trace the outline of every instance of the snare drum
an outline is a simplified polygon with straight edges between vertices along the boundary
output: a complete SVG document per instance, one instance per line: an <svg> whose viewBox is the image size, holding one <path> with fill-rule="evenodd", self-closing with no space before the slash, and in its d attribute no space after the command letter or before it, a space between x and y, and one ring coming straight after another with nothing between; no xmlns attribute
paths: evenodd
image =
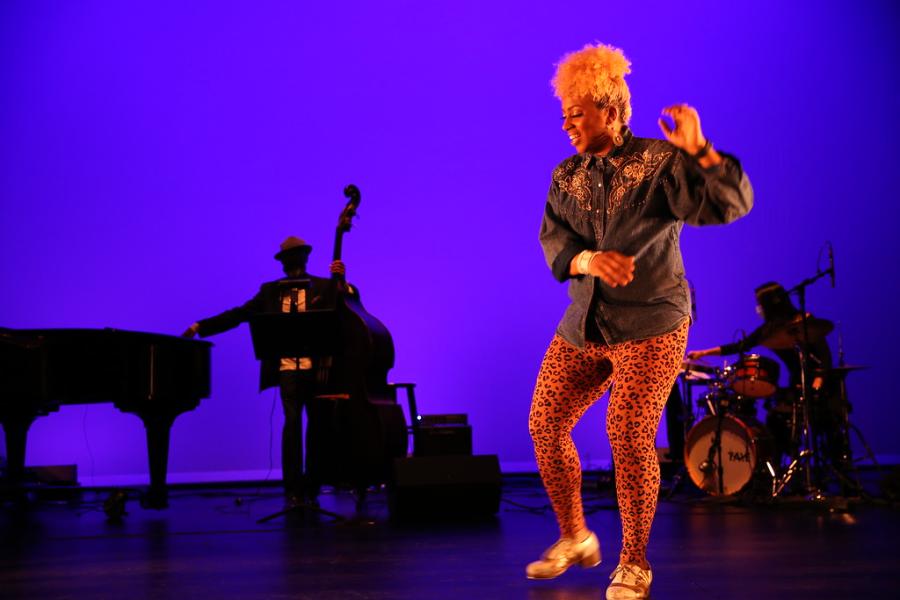
<svg viewBox="0 0 900 600"><path fill-rule="evenodd" d="M776 392L779 375L779 364L773 359L756 354L749 354L742 357L740 361L732 367L729 382L731 389L743 396L753 398L767 398Z"/></svg>
<svg viewBox="0 0 900 600"><path fill-rule="evenodd" d="M719 452L714 452L710 462L710 451L715 439L718 417L708 416L700 420L688 433L685 446L685 463L690 477L697 487L712 495L732 495L742 490L773 454L773 442L771 434L760 422L753 418L739 418L725 414L722 418L721 443L722 488L720 493L718 473Z"/></svg>

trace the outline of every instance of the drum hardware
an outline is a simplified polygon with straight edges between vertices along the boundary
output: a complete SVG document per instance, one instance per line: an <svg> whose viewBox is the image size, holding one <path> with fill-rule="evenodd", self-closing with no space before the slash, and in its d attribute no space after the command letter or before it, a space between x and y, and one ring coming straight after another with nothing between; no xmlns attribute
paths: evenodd
<svg viewBox="0 0 900 600"><path fill-rule="evenodd" d="M818 465L815 436L811 428L810 420L809 399L806 374L807 370L807 356L803 346L798 345L796 349L800 365L800 391L797 401L793 407L792 424L792 439L799 441L798 448L803 448L793 459L778 483L774 497L781 493L793 477L795 472L802 464L805 476L805 487L808 495L808 499L817 500L822 498L822 493L813 483L813 462ZM796 431L797 425L801 425L800 430Z"/></svg>
<svg viewBox="0 0 900 600"><path fill-rule="evenodd" d="M807 484L807 499L813 501L828 501L851 494L863 497L868 496L855 473L856 463L869 459L878 469L879 466L872 450L868 445L861 431L849 421L849 407L843 376L859 368L843 369L839 366L831 370L832 374L841 378L838 394L839 409L827 406L827 397L818 397L815 392L800 400L794 408L793 427L802 426L799 436L792 437L798 452L782 478L785 486L798 467L796 462L808 472L815 466L816 470L813 485ZM855 434L865 451L862 457L855 459L852 454L851 433ZM840 486L840 490L831 497L824 492L828 485L827 475ZM784 490L784 485L780 485L777 492Z"/></svg>
<svg viewBox="0 0 900 600"><path fill-rule="evenodd" d="M868 366L864 365L839 365L831 369L831 372L843 378L848 373L860 370L865 370L869 368Z"/></svg>
<svg viewBox="0 0 900 600"><path fill-rule="evenodd" d="M734 389L735 374L737 370L734 365L720 369L721 375L718 379L710 380L708 385L709 391L698 399L698 406L703 408L706 415L715 415L720 410L738 416L756 418L757 410L756 401L762 397L751 396L741 393ZM751 382L747 379L748 386L756 385L758 390L763 386L769 383Z"/></svg>
<svg viewBox="0 0 900 600"><path fill-rule="evenodd" d="M715 389L723 389L722 369L696 360L684 359L682 363L681 372L679 376L681 389L679 394L681 399L682 430L681 435L683 440L687 440L689 432L695 424L697 418L694 406L694 386L703 385L709 390L705 396ZM682 464L673 476L671 485L668 490L665 497L670 498L679 490L685 478L689 474L686 464Z"/></svg>
<svg viewBox="0 0 900 600"><path fill-rule="evenodd" d="M682 387L681 392L683 420L683 435L685 439L698 418L694 406L694 387L701 385L708 391L697 401L702 401L706 404L708 399L711 395L722 394L725 390L725 383L723 374L727 368L713 366L700 361L685 359L682 364L681 381ZM714 410L707 408L707 414L715 414Z"/></svg>
<svg viewBox="0 0 900 600"><path fill-rule="evenodd" d="M719 381L715 381L709 385L710 391L703 395L698 400L698 406L705 407L706 416L714 416L720 412L728 413L732 403L732 393L725 387L723 382Z"/></svg>
<svg viewBox="0 0 900 600"><path fill-rule="evenodd" d="M771 461L766 461L766 466L771 478L771 496L774 497L777 495L777 483L778 479L774 468Z"/></svg>
<svg viewBox="0 0 900 600"><path fill-rule="evenodd" d="M857 463L868 459L880 471L880 466L874 453L860 429L851 423L849 415L851 407L847 394L846 381L846 374L853 372L870 368L864 365L849 365L844 363L844 359L842 337L839 332L838 338L839 342L839 364L832 369L832 373L838 378L839 384L841 440L845 454L842 458L845 465L850 468L854 468ZM854 490L862 496L867 496L859 479L852 480L838 468L832 466L833 470L841 482ZM851 443L851 432L856 434L857 439L864 449L864 454L859 458L853 458Z"/></svg>
<svg viewBox="0 0 900 600"><path fill-rule="evenodd" d="M681 440L686 439L687 432L695 419L692 403L692 386L703 380L693 378L691 368L693 360L685 359L682 363L680 372L675 383L680 387L679 392L680 402ZM686 467L682 463L672 476L671 485L665 493L665 499L670 499L680 488L686 474ZM669 425L667 407L667 428ZM670 451L675 444L670 443Z"/></svg>
<svg viewBox="0 0 900 600"><path fill-rule="evenodd" d="M847 373L868 368L861 365L839 365L827 371L808 369L801 373L801 379L816 376L837 378L840 385L838 392L840 411L835 413L835 423L821 422L829 409L825 406L826 398L817 397L817 391L811 390L808 396L802 396L802 384L795 389L780 389L766 406L769 417L776 417L781 423L789 428L785 442L789 446L784 449L792 459L780 477L773 477L772 498L779 496L800 468L806 469L810 463L820 468L814 486L808 486L809 500L827 500L820 490L826 487L822 481L822 468L826 468L845 491L851 490L865 497L862 485L846 472L846 467L851 467L863 460L870 460L877 466L874 454L859 430L849 420L849 407L844 379ZM863 457L856 459L850 453L850 435L854 433L866 451ZM843 454L839 457L834 455L834 444L840 444ZM829 439L826 431L838 437ZM779 430L772 429L777 439ZM826 454L830 447L832 454Z"/></svg>
<svg viewBox="0 0 900 600"><path fill-rule="evenodd" d="M838 377L839 385L841 415L841 423L844 437L843 441L846 452L846 463L851 469L859 462L869 459L880 473L881 468L873 451L860 429L851 423L849 415L851 408L847 392L846 381L846 375L855 371L869 369L867 365L852 365L845 362L842 332L838 326L838 365L832 369L833 374ZM853 457L852 448L850 442L850 433L854 432L865 451L864 455L857 459ZM861 496L867 496L861 483L858 478L853 483ZM847 479L839 469L834 470L845 480Z"/></svg>
<svg viewBox="0 0 900 600"><path fill-rule="evenodd" d="M714 366L709 365L701 361L689 359L685 359L682 363L681 371L687 379L697 381L701 381L718 379L720 373L720 369Z"/></svg>
<svg viewBox="0 0 900 600"><path fill-rule="evenodd" d="M716 407L709 403L709 407L715 416L716 423L715 434L710 445L706 459L698 465L698 469L702 473L704 482L705 481L714 470L716 475L716 487L719 495L724 495L724 469L722 461L722 426L725 416L725 409L727 406L727 399L724 405ZM707 487L705 491L710 491ZM686 461L687 465L691 464Z"/></svg>
<svg viewBox="0 0 900 600"><path fill-rule="evenodd" d="M792 437L799 440L798 449L802 448L795 456L773 490L773 497L777 497L785 488L799 467L804 469L807 500L821 500L825 498L823 491L813 483L813 467L821 467L823 462L818 451L815 433L812 429L810 415L810 388L807 381L808 365L808 356L807 349L810 344L824 339L833 329L833 322L815 317L806 310L806 288L827 275L833 275L833 267L802 281L786 292L796 294L799 301L799 314L786 322L772 324L771 329L763 336L762 345L772 349L785 349L794 348L797 353L800 366L800 392L798 398L799 407L795 406L793 422L795 428L798 420L802 426L798 436ZM797 407L801 415L797 419Z"/></svg>
<svg viewBox="0 0 900 600"><path fill-rule="evenodd" d="M723 411L717 411L716 406L713 402L709 394L707 394L702 398L705 402L707 409L709 415L716 415L717 412L725 412Z"/></svg>
<svg viewBox="0 0 900 600"><path fill-rule="evenodd" d="M774 470L771 471L773 476L772 493L773 498L777 497L784 489L791 479L802 461L808 463L809 461L805 460L813 454L809 449L803 449L792 461L781 478L776 478ZM817 491L814 496L815 500L821 498L821 494Z"/></svg>
<svg viewBox="0 0 900 600"><path fill-rule="evenodd" d="M676 474L669 496L673 494L685 472L698 488L713 496L731 496L740 492L756 477L763 476L771 480L772 491L776 489L776 477L771 458L774 454L774 443L771 433L755 416L757 398L745 396L734 390L734 382L741 381L747 384L745 391L758 394L761 389L774 388L777 377L778 362L756 355L748 355L743 363L713 367L694 361L684 361L682 382L685 413L694 416L694 405L707 415L699 419L685 420L685 470ZM694 401L691 386L705 383L707 391Z"/></svg>

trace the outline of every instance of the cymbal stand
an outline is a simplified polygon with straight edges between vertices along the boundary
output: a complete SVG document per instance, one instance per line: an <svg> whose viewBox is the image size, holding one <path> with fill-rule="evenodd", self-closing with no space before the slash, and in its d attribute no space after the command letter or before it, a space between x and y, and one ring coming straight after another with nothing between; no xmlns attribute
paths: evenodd
<svg viewBox="0 0 900 600"><path fill-rule="evenodd" d="M872 462L875 467L880 471L880 466L874 453L859 428L851 423L850 414L852 407L849 400L846 383L847 372L842 372L839 381L841 416L841 424L844 429L842 433L845 437L847 455L846 460L850 467L854 467L857 462L868 459ZM851 445L851 431L856 434L865 451L864 455L858 459L854 458ZM838 329L838 368L846 367L843 344L843 338L840 323Z"/></svg>
<svg viewBox="0 0 900 600"><path fill-rule="evenodd" d="M846 383L847 372L842 370L839 376L840 420L842 450L841 465L831 465L837 478L845 489L851 489L863 497L868 496L859 478L856 468L856 463L868 459L880 473L881 469L874 453L859 428L852 424L850 420L851 405L849 401ZM851 443L851 433L855 433L866 453L858 459L854 458ZM840 369L846 366L844 355L842 333L838 327L838 368ZM851 472L846 474L843 469L847 469Z"/></svg>
<svg viewBox="0 0 900 600"><path fill-rule="evenodd" d="M807 457L804 470L806 488L809 498L816 498L821 497L821 491L813 484L813 466L821 466L817 449L817 440L811 427L810 410L810 398L807 380L807 354L802 343L797 345L796 349L800 363L800 374L801 380L800 403L803 421L803 434L806 443ZM803 313L801 319L803 325L804 339L808 339L807 332L807 317L804 304L805 297L801 294L801 304ZM803 457L803 450L799 455Z"/></svg>
<svg viewBox="0 0 900 600"><path fill-rule="evenodd" d="M820 466L820 462L816 449L816 439L811 427L809 404L810 397L807 382L807 357L806 344L809 339L808 320L808 314L806 308L806 288L825 276L830 274L830 269L802 281L787 292L797 294L800 307L802 330L802 339L795 345L800 365L800 391L799 402L802 419L802 427L798 448L799 452L794 458L773 491L773 498L782 492L801 464L804 469L807 498L811 500L819 500L824 498L822 491L813 484L813 464ZM792 430L796 427L796 407L793 412L794 416Z"/></svg>
<svg viewBox="0 0 900 600"><path fill-rule="evenodd" d="M310 502L298 502L292 504L284 509L265 516L256 521L258 524L265 523L276 518L286 515L296 513L312 514L326 516L338 522L345 523L350 522L347 518L337 513L320 508L317 504Z"/></svg>
<svg viewBox="0 0 900 600"><path fill-rule="evenodd" d="M861 431L858 427L849 421L849 416L847 416L846 426L847 430L849 459L851 466L855 466L855 464L864 461L869 460L880 473L881 467L874 452ZM856 433L859 443L863 446L864 454L859 457L853 457L851 448L849 448L850 432Z"/></svg>
<svg viewBox="0 0 900 600"><path fill-rule="evenodd" d="M799 468L804 468L806 490L810 498L821 498L821 492L813 486L812 473L812 463L816 456L815 449L815 437L811 431L809 414L808 397L806 393L806 364L805 353L799 345L797 349L801 367L801 391L798 399L799 411L796 405L792 408L792 439L797 440L797 453L780 479L773 483L772 497L777 497L785 488ZM800 431L796 433L798 412L802 420Z"/></svg>
<svg viewBox="0 0 900 600"><path fill-rule="evenodd" d="M851 467L853 466L853 458L850 443L850 435L851 427L849 414L851 409L849 402L846 384L846 372L842 372L840 378L839 384L842 434L847 455L843 458L848 461ZM841 324L838 322L838 367L845 367L845 362ZM864 446L870 451L871 450L863 439Z"/></svg>
<svg viewBox="0 0 900 600"><path fill-rule="evenodd" d="M808 463L808 458L812 452L807 449L802 449L799 453L792 461L781 478L777 479L773 478L772 493L773 498L779 496L793 476L797 469L801 466L800 462Z"/></svg>

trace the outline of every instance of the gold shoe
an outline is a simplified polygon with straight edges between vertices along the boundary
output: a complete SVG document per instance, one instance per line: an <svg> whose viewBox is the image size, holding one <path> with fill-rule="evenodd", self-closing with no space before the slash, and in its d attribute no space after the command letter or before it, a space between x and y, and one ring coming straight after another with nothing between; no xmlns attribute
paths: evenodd
<svg viewBox="0 0 900 600"><path fill-rule="evenodd" d="M620 563L609 577L612 581L606 592L606 600L634 600L647 598L652 580L652 573L649 568L645 570L634 564L624 564Z"/></svg>
<svg viewBox="0 0 900 600"><path fill-rule="evenodd" d="M572 564L579 564L585 568L597 566L601 561L601 554L599 542L594 532L590 532L586 538L579 542L565 538L561 538L543 553L540 560L527 564L526 575L529 579L551 579L563 574Z"/></svg>

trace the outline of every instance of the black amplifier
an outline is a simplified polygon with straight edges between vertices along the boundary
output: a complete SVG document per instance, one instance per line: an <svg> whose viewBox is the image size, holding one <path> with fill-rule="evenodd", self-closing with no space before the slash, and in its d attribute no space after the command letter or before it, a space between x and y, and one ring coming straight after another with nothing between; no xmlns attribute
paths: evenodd
<svg viewBox="0 0 900 600"><path fill-rule="evenodd" d="M413 455L417 457L455 455L472 455L472 430L467 421L467 414L445 414L443 415L422 415L413 430L414 434Z"/></svg>

